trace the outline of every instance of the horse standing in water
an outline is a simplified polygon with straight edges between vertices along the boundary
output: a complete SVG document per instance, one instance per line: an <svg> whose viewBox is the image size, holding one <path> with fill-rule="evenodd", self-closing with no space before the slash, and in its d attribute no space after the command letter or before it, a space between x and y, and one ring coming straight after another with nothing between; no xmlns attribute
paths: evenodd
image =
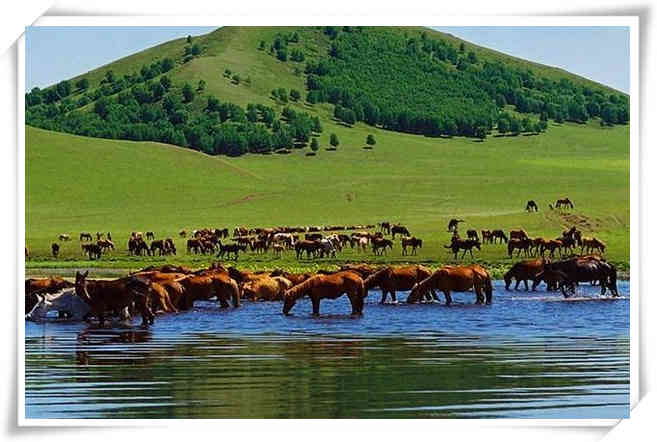
<svg viewBox="0 0 657 442"><path fill-rule="evenodd" d="M372 274L364 280L364 286L366 293L370 290L376 287L380 288L382 293L381 304L385 303L389 292L392 298L392 302L397 303L396 291L406 291L410 290L418 283L431 275L431 269L420 265L411 265L413 266L395 267L388 266ZM435 292L431 290L431 296L427 296L427 300L437 300L438 298Z"/></svg>
<svg viewBox="0 0 657 442"><path fill-rule="evenodd" d="M480 304L484 303L489 304L492 302L492 280L490 275L485 268L476 264L466 266L445 266L435 271L432 275L415 285L411 291L407 299L407 303L415 303L424 297L427 291L432 289L442 291L445 296L447 306L452 303L451 292L468 292L474 289L477 299L475 304Z"/></svg>
<svg viewBox="0 0 657 442"><path fill-rule="evenodd" d="M364 288L363 280L357 273L350 271L341 271L336 273L327 275L316 275L286 291L284 295L284 300L283 313L287 315L294 306L297 300L301 298L307 294L311 298L314 316L319 316L320 299L336 299L345 294L348 296L352 307L352 315L362 315L366 292Z"/></svg>

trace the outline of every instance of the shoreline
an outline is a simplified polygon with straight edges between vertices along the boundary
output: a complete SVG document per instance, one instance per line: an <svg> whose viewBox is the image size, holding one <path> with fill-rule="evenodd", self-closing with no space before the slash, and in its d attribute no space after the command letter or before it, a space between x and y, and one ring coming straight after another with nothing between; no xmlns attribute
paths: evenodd
<svg viewBox="0 0 657 442"><path fill-rule="evenodd" d="M388 265L394 266L405 265L424 265L434 270L445 265L464 265L475 263L482 265L490 272L492 278L498 280L503 279L503 275L520 259L508 263L468 262L424 262L420 261L412 262L376 262L344 260L321 261L275 262L241 261L222 261L222 265L257 271L272 271L276 269L282 269L293 273L309 271L328 270L337 270L341 265L366 262L370 264L379 266ZM95 262L51 262L55 265L25 265L25 277L47 277L51 276L74 277L76 271L89 270L96 277L121 277L151 265L171 264L182 265L195 269L207 267L209 262L202 261L190 263L186 262L153 262L145 261L126 266L97 266ZM630 268L628 264L612 262L618 269L618 280L630 281ZM109 264L119 264L110 260Z"/></svg>

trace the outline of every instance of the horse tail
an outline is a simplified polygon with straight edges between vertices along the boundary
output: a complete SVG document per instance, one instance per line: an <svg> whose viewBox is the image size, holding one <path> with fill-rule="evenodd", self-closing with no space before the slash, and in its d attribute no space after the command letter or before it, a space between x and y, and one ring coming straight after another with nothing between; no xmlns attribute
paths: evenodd
<svg viewBox="0 0 657 442"><path fill-rule="evenodd" d="M379 285L384 276L388 276L391 268L386 266L382 269L374 273L368 277L364 281L364 285L366 292L375 287Z"/></svg>

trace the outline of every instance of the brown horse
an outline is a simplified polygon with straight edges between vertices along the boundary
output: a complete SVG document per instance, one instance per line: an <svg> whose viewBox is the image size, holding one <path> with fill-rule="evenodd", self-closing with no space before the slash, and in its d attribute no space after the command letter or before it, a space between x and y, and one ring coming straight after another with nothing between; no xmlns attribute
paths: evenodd
<svg viewBox="0 0 657 442"><path fill-rule="evenodd" d="M507 243L508 239L503 230L498 229L491 231L491 242L493 243L497 243L497 239L499 239L501 244L502 242Z"/></svg>
<svg viewBox="0 0 657 442"><path fill-rule="evenodd" d="M154 316L150 308L149 295L150 285L148 281L138 277L131 276L115 280L87 280L88 270L84 273L76 272L75 290L77 295L81 297L91 308L91 312L98 320L101 327L103 326L106 312L110 310L119 311L134 304L142 316L142 325L153 324Z"/></svg>
<svg viewBox="0 0 657 442"><path fill-rule="evenodd" d="M567 198L559 199L557 200L555 206L557 208L565 207L567 208L574 209L574 205L570 199L566 197Z"/></svg>
<svg viewBox="0 0 657 442"><path fill-rule="evenodd" d="M520 239L516 238L514 239L510 239L507 245L507 249L509 257L513 257L513 251L518 250L517 256L519 256L522 250L523 252L524 250L525 256L529 256L529 251L533 241L528 238L524 238Z"/></svg>
<svg viewBox="0 0 657 442"><path fill-rule="evenodd" d="M96 259L100 259L102 254L102 249L99 245L95 244L82 244L81 246L83 255L84 254L88 254L90 260Z"/></svg>
<svg viewBox="0 0 657 442"><path fill-rule="evenodd" d="M385 239L377 237L373 237L371 241L372 246L372 250L375 255L380 255L385 254L388 247L391 251L393 247L393 242L389 239Z"/></svg>
<svg viewBox="0 0 657 442"><path fill-rule="evenodd" d="M444 247L451 250L454 255L454 259L457 259L457 257L459 250L463 250L463 253L461 259L463 259L466 253L470 252L471 257L473 258L472 249L476 247L479 250L481 250L481 244L479 240L471 239L466 239L464 240L457 237L453 237L450 245L445 245Z"/></svg>
<svg viewBox="0 0 657 442"><path fill-rule="evenodd" d="M345 294L348 296L352 307L352 315L362 315L364 303L364 299L366 295L362 278L354 272L350 271L344 271L328 275L316 275L286 291L284 295L284 300L283 313L287 315L294 306L297 300L307 294L311 298L314 316L319 316L320 299L336 299Z"/></svg>
<svg viewBox="0 0 657 442"><path fill-rule="evenodd" d="M547 240L541 247L540 253L543 257L546 250L550 250L550 257L554 257L554 252L556 249L561 257L562 253L563 241L559 239L555 240Z"/></svg>
<svg viewBox="0 0 657 442"><path fill-rule="evenodd" d="M60 248L59 244L55 243L52 243L51 245L51 249L53 257L57 258L59 254Z"/></svg>
<svg viewBox="0 0 657 442"><path fill-rule="evenodd" d="M396 234L398 234L401 236L410 236L410 233L407 227L397 224L392 226L390 231L391 231L393 239L394 239Z"/></svg>
<svg viewBox="0 0 657 442"><path fill-rule="evenodd" d="M51 277L47 278L31 278L25 280L25 295L36 293L55 293L67 288L74 287L74 284L59 277Z"/></svg>
<svg viewBox="0 0 657 442"><path fill-rule="evenodd" d="M268 276L266 276L249 281L243 284L242 289L243 296L247 299L255 301L279 301L283 299L283 296L286 290L290 289L293 285L291 281L283 277L279 276L272 277Z"/></svg>
<svg viewBox="0 0 657 442"><path fill-rule="evenodd" d="M518 229L520 230L511 230L509 236L510 240L517 239L525 239L529 238L527 234L523 229Z"/></svg>
<svg viewBox="0 0 657 442"><path fill-rule="evenodd" d="M419 265L410 265L412 266L396 267L388 266L367 277L364 281L364 286L366 293L370 290L376 287L380 288L382 293L381 304L385 303L388 293L391 293L392 301L396 303L396 291L407 291L412 289L416 284L430 276L432 272L429 268ZM434 297L428 300L439 299L432 288L431 293Z"/></svg>
<svg viewBox="0 0 657 442"><path fill-rule="evenodd" d="M184 293L178 305L178 309L187 310L192 309L194 301L201 300L207 300L215 295L222 309L230 306L228 300L231 300L233 307L240 307L240 291L236 281L229 277L227 273L209 270L206 274L196 275L187 275L182 278L174 280L182 285L184 289Z"/></svg>
<svg viewBox="0 0 657 442"><path fill-rule="evenodd" d="M435 271L432 275L415 285L411 291L407 299L407 303L415 303L421 299L426 295L427 291L433 289L442 291L445 296L447 306L452 303L451 292L468 292L473 289L477 297L476 303L480 304L484 302L484 294L486 304L492 303L492 283L490 275L484 267L474 264L467 266L446 266Z"/></svg>
<svg viewBox="0 0 657 442"><path fill-rule="evenodd" d="M605 243L601 241L594 237L592 238L585 237L581 239L581 253L584 253L585 248L587 253L591 253L597 250L602 254L605 252L606 247Z"/></svg>
<svg viewBox="0 0 657 442"><path fill-rule="evenodd" d="M408 253L407 248L410 247L412 248L411 254L416 256L417 252L417 248L422 248L422 239L416 238L417 237L405 238L403 237L401 241L402 249L402 255L407 255Z"/></svg>
<svg viewBox="0 0 657 442"><path fill-rule="evenodd" d="M493 242L492 233L490 230L481 230L481 240L483 244L490 243L492 243Z"/></svg>
<svg viewBox="0 0 657 442"><path fill-rule="evenodd" d="M535 290L537 284L536 280L536 276L544 270L545 262L549 263L549 260L541 259L535 259L533 260L527 260L516 263L511 268L504 276L506 290L508 290L514 278L516 279L515 290L517 290L521 281L523 281L526 290L529 290L528 283L528 279L533 281L532 290Z"/></svg>

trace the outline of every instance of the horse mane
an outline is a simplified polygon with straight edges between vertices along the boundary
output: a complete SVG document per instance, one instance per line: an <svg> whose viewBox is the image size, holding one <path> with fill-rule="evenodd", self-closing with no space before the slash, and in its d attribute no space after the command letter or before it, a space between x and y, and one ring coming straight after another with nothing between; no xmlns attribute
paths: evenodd
<svg viewBox="0 0 657 442"><path fill-rule="evenodd" d="M387 266L379 270L369 276L363 281L365 289L367 290L380 284L382 277L389 275L391 268Z"/></svg>
<svg viewBox="0 0 657 442"><path fill-rule="evenodd" d="M320 284L323 275L315 275L301 283L294 286L286 291L285 294L286 297L290 297L296 300L302 297L305 293L307 291L315 287Z"/></svg>

